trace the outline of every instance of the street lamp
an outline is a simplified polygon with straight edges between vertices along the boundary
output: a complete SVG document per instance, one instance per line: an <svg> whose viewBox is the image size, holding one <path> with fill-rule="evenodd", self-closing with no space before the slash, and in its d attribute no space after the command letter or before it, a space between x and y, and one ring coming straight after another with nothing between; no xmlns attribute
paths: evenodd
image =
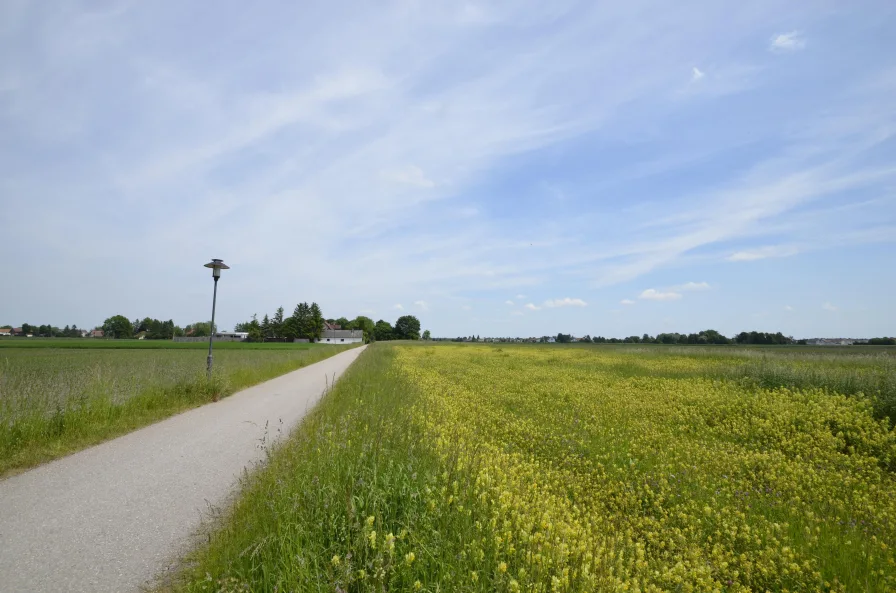
<svg viewBox="0 0 896 593"><path fill-rule="evenodd" d="M214 286L212 314L209 341L209 347L207 361L207 376L210 381L212 370L212 344L215 331L214 321L216 300L217 284L220 277L221 270L230 268L220 259L212 259L212 261L204 265L203 267L212 268L213 272Z"/></svg>

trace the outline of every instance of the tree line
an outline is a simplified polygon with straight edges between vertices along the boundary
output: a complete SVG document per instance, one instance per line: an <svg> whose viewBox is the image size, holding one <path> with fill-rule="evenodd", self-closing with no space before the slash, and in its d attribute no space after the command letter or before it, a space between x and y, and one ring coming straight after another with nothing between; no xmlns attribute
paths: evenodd
<svg viewBox="0 0 896 593"><path fill-rule="evenodd" d="M407 315L398 318L394 326L388 322L381 319L375 322L369 317L360 315L351 320L344 317L325 319L318 304L302 302L296 305L291 316L285 317L284 307L279 307L272 316L265 314L260 321L256 313L251 320L237 324L233 331L247 333L250 341L307 339L311 341L319 340L325 328L325 322L346 330L361 330L365 343L398 339L409 339L416 340L420 338L420 322L415 316Z"/></svg>
<svg viewBox="0 0 896 593"><path fill-rule="evenodd" d="M69 338L82 337L82 330L78 328L76 324L68 325L61 329L55 326L49 325L35 325L24 323L21 326L22 333L26 335L31 335L41 337L64 337ZM0 329L14 329L9 325L2 325Z"/></svg>
<svg viewBox="0 0 896 593"><path fill-rule="evenodd" d="M209 336L212 330L210 322L197 322L193 324L189 324L183 328L177 325L171 320L164 321L147 317L142 319L129 320L125 315L114 315L104 321L102 325L97 328L102 330L105 337L115 339L131 339L137 337L155 340L169 340L175 337L181 337L186 335L198 337Z"/></svg>

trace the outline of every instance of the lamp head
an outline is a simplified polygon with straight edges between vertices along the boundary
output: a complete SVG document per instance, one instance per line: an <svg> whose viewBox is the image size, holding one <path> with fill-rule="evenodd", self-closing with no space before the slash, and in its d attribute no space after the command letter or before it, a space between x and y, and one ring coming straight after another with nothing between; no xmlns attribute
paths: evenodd
<svg viewBox="0 0 896 593"><path fill-rule="evenodd" d="M212 259L210 263L204 264L204 267L212 268L213 272L213 277L217 280L220 276L220 271L223 269L231 269L220 259Z"/></svg>

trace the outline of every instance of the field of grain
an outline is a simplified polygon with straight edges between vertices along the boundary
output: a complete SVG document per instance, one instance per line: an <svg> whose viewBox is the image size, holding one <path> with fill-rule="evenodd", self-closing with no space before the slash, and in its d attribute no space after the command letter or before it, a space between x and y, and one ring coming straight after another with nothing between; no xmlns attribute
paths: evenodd
<svg viewBox="0 0 896 593"><path fill-rule="evenodd" d="M139 348L141 343L96 340L33 340L25 347L0 347L0 476L9 471L25 468L129 431L191 407L210 402L245 387L313 363L344 350L345 347L279 344L272 348L238 348L244 344L234 343L214 351L214 375L210 382L205 375L207 348L182 348L194 345L159 342L175 348ZM92 347L76 348L69 344L88 344ZM94 345L104 343L116 347L100 348Z"/></svg>
<svg viewBox="0 0 896 593"><path fill-rule="evenodd" d="M891 352L730 349L643 349L547 346L377 345L363 355L284 446L272 452L267 467L249 479L242 495L207 545L192 555L179 589L186 591L740 591L896 591L896 434L878 402L894 379ZM849 386L850 394L837 393L831 386Z"/></svg>

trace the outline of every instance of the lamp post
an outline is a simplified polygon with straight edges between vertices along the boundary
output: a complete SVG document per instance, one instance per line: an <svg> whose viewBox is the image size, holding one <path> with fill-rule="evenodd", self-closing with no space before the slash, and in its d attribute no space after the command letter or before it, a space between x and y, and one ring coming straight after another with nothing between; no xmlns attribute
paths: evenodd
<svg viewBox="0 0 896 593"><path fill-rule="evenodd" d="M211 268L213 272L214 285L212 313L209 340L209 347L207 361L207 379L211 379L213 359L212 354L212 344L215 331L215 327L214 323L216 299L217 285L220 275L222 269L230 269L221 259L212 259L212 261L204 265L204 267Z"/></svg>

